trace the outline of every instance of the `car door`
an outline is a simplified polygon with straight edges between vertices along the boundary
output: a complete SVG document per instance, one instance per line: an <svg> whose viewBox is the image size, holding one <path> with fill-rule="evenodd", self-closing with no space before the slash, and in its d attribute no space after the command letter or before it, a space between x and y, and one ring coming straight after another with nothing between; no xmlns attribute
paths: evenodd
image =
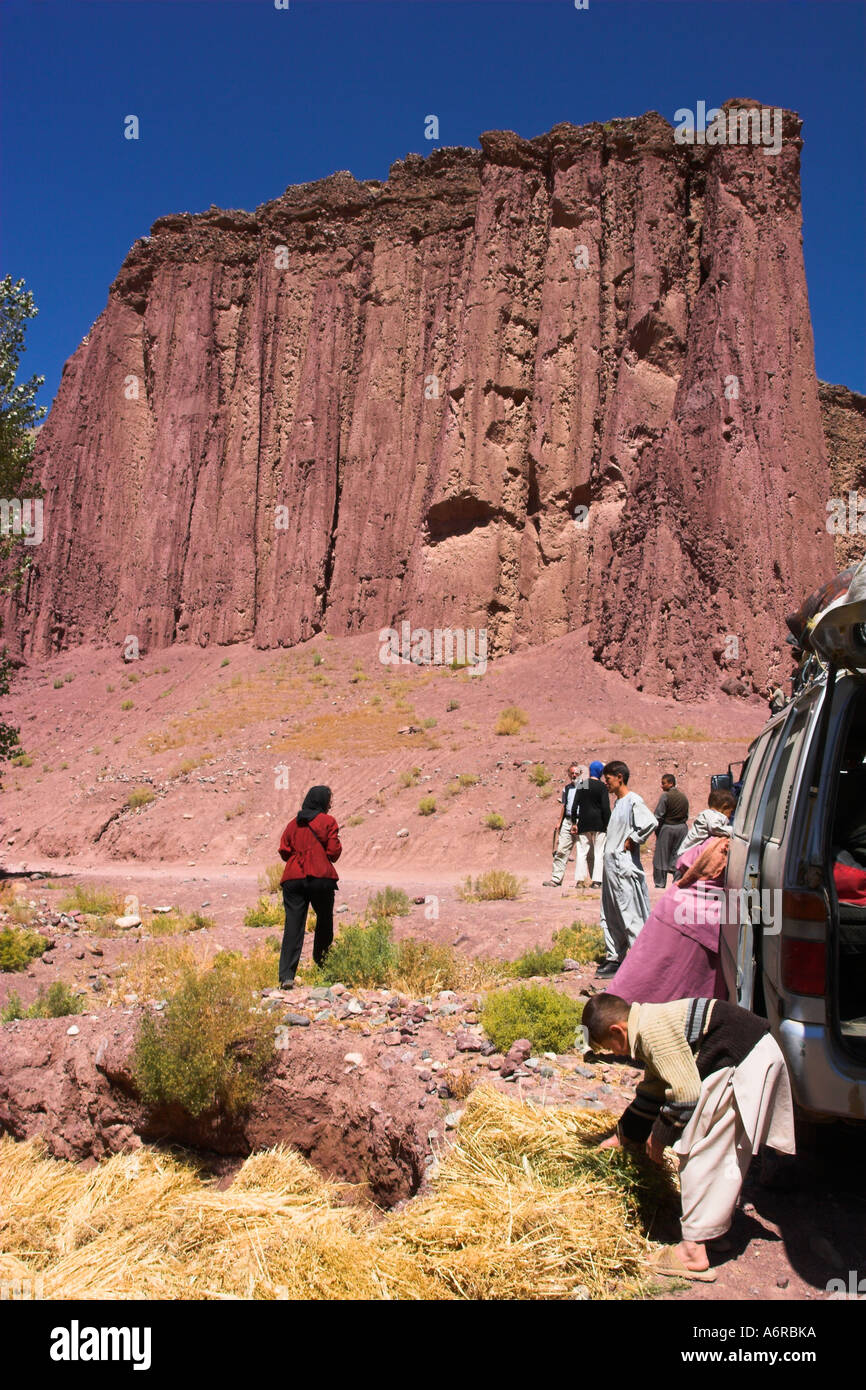
<svg viewBox="0 0 866 1390"><path fill-rule="evenodd" d="M734 818L726 877L727 903L743 901L742 890L748 889L751 878L757 884L757 864L760 856L753 853L755 815L765 789L768 771L782 735L785 719L779 719L764 730L750 751ZM750 1002L752 991L751 969L752 947L751 922L741 923L741 912L726 910L720 930L720 960L729 1000L739 1001L744 986Z"/></svg>

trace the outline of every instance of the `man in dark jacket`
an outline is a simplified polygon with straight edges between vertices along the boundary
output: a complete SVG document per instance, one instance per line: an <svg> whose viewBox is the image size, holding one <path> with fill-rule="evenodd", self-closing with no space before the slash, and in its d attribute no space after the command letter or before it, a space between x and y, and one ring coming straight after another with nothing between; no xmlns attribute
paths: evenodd
<svg viewBox="0 0 866 1390"><path fill-rule="evenodd" d="M333 908L338 876L333 866L342 851L336 820L329 814L332 797L328 786L314 786L308 792L297 816L285 828L279 847L279 854L286 864L281 881L285 912L285 926L279 965L280 989L292 989L302 950L308 912L311 905L317 914L312 959L320 965L333 939Z"/></svg>
<svg viewBox="0 0 866 1390"><path fill-rule="evenodd" d="M605 785L601 780L603 765L598 759L590 763L590 776L586 786L579 789L573 805L572 819L577 829L577 856L575 872L575 883L585 884L590 855L592 856L591 881L593 887L601 887L602 880L605 834L610 815L610 797Z"/></svg>
<svg viewBox="0 0 866 1390"><path fill-rule="evenodd" d="M674 773L663 774L661 781L662 792L654 812L659 823L653 860L653 875L655 887L664 889L667 885L667 874L674 874L680 846L688 831L689 802L686 796L677 788Z"/></svg>

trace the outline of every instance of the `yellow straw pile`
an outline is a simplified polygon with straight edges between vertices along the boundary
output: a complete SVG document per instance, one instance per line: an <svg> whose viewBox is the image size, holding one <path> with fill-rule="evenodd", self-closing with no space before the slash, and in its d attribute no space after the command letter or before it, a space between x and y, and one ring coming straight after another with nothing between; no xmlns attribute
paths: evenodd
<svg viewBox="0 0 866 1390"><path fill-rule="evenodd" d="M42 1296L54 1299L512 1299L631 1296L640 1293L639 1266L647 1248L638 1220L628 1160L594 1152L595 1141L612 1126L611 1116L590 1112L544 1111L486 1088L474 1091L430 1194L387 1216L347 1203L350 1188L324 1179L298 1154L279 1148L247 1158L232 1184L222 1191L192 1161L148 1148L111 1158L89 1171L44 1156L37 1144L0 1140L0 1184L4 1193L0 1230L0 1280L38 1279Z"/></svg>

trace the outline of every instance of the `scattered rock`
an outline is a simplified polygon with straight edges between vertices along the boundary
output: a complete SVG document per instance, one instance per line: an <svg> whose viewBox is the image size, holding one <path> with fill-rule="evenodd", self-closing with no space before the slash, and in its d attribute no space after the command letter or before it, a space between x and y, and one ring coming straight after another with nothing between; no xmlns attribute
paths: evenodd
<svg viewBox="0 0 866 1390"><path fill-rule="evenodd" d="M345 1054L344 1061L355 1066L360 1066L364 1064L364 1058L362 1054L358 1052L352 1052Z"/></svg>
<svg viewBox="0 0 866 1390"><path fill-rule="evenodd" d="M286 1025L298 1027L310 1027L310 1018L306 1015L302 1015L290 1012L283 1016L282 1021Z"/></svg>
<svg viewBox="0 0 866 1390"><path fill-rule="evenodd" d="M128 915L116 918L114 922L115 927L121 929L133 929L142 925L142 921L140 917L136 915Z"/></svg>
<svg viewBox="0 0 866 1390"><path fill-rule="evenodd" d="M580 970L582 967L578 962L571 958L566 957L563 961L562 966L563 972L568 972Z"/></svg>
<svg viewBox="0 0 866 1390"><path fill-rule="evenodd" d="M450 1130L456 1128L459 1124L463 1116L463 1110L457 1110L449 1113L445 1118L445 1128Z"/></svg>
<svg viewBox="0 0 866 1390"><path fill-rule="evenodd" d="M396 832L396 838L405 838L409 836L409 830L406 828L402 828Z"/></svg>

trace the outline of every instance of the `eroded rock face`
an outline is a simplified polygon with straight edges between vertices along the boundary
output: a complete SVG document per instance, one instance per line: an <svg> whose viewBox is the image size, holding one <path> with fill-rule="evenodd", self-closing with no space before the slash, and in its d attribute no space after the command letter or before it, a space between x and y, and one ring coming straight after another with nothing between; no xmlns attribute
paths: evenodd
<svg viewBox="0 0 866 1390"><path fill-rule="evenodd" d="M25 593L6 617L22 651L43 652L85 640L138 640L142 651L176 641L293 644L324 628L339 634L397 624L487 629L490 654L541 641L588 623L595 656L650 690L690 695L717 686L731 671L762 683L778 658L785 612L833 568L833 545L824 525L829 483L800 240L799 119L785 113L783 149L675 145L670 124L653 113L601 127L562 125L531 141L502 131L481 136L481 150L443 149L394 164L387 183L357 182L348 172L293 189L252 213L218 211L164 217L130 250L98 322L70 360L36 452L45 491L45 532Z"/></svg>
<svg viewBox="0 0 866 1390"><path fill-rule="evenodd" d="M422 1180L429 1151L428 1130L443 1126L436 1115L418 1108L426 1088L411 1065L396 1056L386 1072L374 1064L372 1047L364 1038L357 1043L360 1053L371 1053L361 1066L346 1066L347 1039L326 1029L290 1030L285 1049L279 1052L259 1099L240 1121L204 1117L194 1120L176 1108L148 1109L139 1101L129 1067L140 1011L121 1017L75 1018L76 1034L69 1035L70 1019L24 1020L3 1027L0 1051L0 1130L19 1140L41 1136L52 1155L69 1160L96 1159L135 1148L143 1141L172 1141L218 1154L243 1156L281 1142L299 1150L325 1174L357 1184L376 1201L387 1206L414 1194Z"/></svg>
<svg viewBox="0 0 866 1390"><path fill-rule="evenodd" d="M858 561L866 551L866 397L843 386L819 382L819 393L826 445L830 463L834 495L844 512L845 528L832 531L837 568L842 569ZM838 515L832 507L828 519L834 526ZM857 494L852 507L852 493Z"/></svg>

